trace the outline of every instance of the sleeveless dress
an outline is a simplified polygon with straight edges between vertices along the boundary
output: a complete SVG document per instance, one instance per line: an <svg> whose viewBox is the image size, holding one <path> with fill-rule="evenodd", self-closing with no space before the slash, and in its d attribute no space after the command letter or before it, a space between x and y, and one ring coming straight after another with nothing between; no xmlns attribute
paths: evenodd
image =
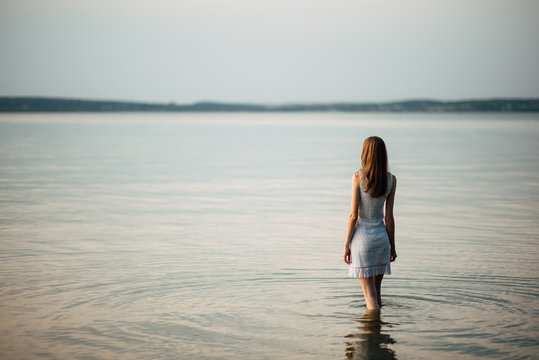
<svg viewBox="0 0 539 360"><path fill-rule="evenodd" d="M388 186L385 194L377 198L373 198L369 194L365 192L361 184L360 189L359 220L350 243L351 255L351 263L349 267L349 276L355 278L364 278L382 274L391 274L390 263L390 247L389 238L384 221L384 204L391 190L392 184L392 174L388 172Z"/></svg>

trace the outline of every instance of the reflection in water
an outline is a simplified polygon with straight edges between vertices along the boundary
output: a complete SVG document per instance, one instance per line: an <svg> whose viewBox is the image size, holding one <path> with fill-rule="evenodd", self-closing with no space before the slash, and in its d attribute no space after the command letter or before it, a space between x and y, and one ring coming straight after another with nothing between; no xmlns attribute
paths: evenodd
<svg viewBox="0 0 539 360"><path fill-rule="evenodd" d="M381 332L391 326L391 324L381 321L380 310L368 310L360 317L356 321L360 323L359 327L360 333L352 334L346 336L347 341L345 341L346 347L345 354L347 359L396 359L396 354L392 349L388 348L388 344L396 343L389 334L385 334Z"/></svg>

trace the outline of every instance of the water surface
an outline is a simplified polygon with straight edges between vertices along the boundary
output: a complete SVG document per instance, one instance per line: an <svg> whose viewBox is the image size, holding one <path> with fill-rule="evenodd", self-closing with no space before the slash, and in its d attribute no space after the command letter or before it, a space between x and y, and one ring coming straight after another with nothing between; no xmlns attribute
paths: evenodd
<svg viewBox="0 0 539 360"><path fill-rule="evenodd" d="M493 114L416 114L267 113L183 114L2 114L0 122L0 358L48 358L293 359L378 358L421 359L532 359L539 350L539 278L538 265L539 209L539 115ZM346 278L347 270L342 258L352 174L358 169L363 138L376 134L386 139L391 169L398 179L395 209L398 258L383 285L383 309L377 314L366 313L359 281Z"/></svg>

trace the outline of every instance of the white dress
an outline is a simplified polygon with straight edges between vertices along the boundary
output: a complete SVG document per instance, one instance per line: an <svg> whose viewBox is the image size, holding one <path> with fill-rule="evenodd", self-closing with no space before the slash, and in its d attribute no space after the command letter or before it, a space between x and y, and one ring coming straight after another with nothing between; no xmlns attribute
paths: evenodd
<svg viewBox="0 0 539 360"><path fill-rule="evenodd" d="M354 232L350 245L351 255L351 263L349 267L349 276L356 278L364 278L382 274L391 274L390 263L390 246L389 239L384 220L384 204L391 190L392 184L392 174L388 172L388 186L385 194L377 198L374 198L364 191L363 186L360 186L359 220Z"/></svg>

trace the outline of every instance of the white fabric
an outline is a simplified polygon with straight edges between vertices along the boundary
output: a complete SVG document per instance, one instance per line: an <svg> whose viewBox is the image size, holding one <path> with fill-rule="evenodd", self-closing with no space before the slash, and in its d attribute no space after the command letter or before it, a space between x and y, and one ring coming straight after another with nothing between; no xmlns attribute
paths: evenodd
<svg viewBox="0 0 539 360"><path fill-rule="evenodd" d="M391 190L392 184L392 175L388 172L388 184L386 193L378 198L374 198L364 191L363 186L360 186L360 194L359 219L350 244L351 254L351 263L349 267L349 276L356 278L364 278L382 274L391 274L390 263L390 246L389 239L384 222L384 204Z"/></svg>

